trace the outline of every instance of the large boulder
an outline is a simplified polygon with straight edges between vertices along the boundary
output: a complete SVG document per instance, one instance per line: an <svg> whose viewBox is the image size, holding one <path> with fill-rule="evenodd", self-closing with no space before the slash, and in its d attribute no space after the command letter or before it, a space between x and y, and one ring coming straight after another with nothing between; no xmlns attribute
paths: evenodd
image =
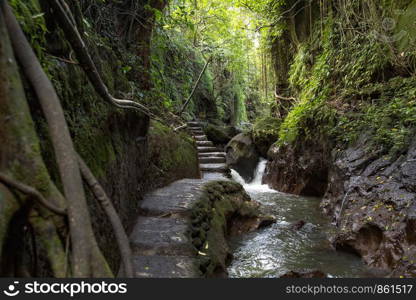
<svg viewBox="0 0 416 300"><path fill-rule="evenodd" d="M147 139L148 159L149 163L145 171L146 176L151 179L147 186L157 187L164 186L174 181L184 178L199 178L198 157L197 151L195 147L193 138L184 132L174 132L169 128L158 122L152 121L150 125Z"/></svg>
<svg viewBox="0 0 416 300"><path fill-rule="evenodd" d="M236 171L243 177L246 182L252 181L254 177L254 172L258 163L259 159L259 155L254 144L250 134L245 133L241 133L236 136L227 144L225 149L226 153L226 161L229 166Z"/></svg>
<svg viewBox="0 0 416 300"><path fill-rule="evenodd" d="M326 191L328 183L328 166L329 156L326 144L314 141L306 141L301 143L286 145L282 145L274 144L270 149L268 153L268 163L263 181L271 187L282 192L299 195L320 197L324 195Z"/></svg>
<svg viewBox="0 0 416 300"><path fill-rule="evenodd" d="M210 124L208 124L204 129L205 132L207 136L208 140L212 141L215 145L225 145L235 136L241 132L233 126L225 126Z"/></svg>
<svg viewBox="0 0 416 300"><path fill-rule="evenodd" d="M263 157L267 157L267 154L271 146L278 140L279 134L279 129L281 124L281 120L277 118L269 117L263 117L265 118L260 118L255 121L252 131L253 140L257 150Z"/></svg>

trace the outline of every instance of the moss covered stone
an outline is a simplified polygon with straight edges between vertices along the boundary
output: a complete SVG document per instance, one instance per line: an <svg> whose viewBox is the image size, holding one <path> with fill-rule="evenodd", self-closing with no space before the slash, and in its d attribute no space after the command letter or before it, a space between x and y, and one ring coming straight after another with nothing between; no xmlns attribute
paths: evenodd
<svg viewBox="0 0 416 300"><path fill-rule="evenodd" d="M206 133L208 140L212 141L214 144L219 145L224 145L228 143L233 137L239 133L239 132L235 127L229 126L216 125L212 124L208 124L204 129L205 134Z"/></svg>
<svg viewBox="0 0 416 300"><path fill-rule="evenodd" d="M279 134L279 129L281 124L281 120L276 118L270 117L264 117L256 120L254 124L252 133L253 141L255 145L257 150L262 157L267 157L267 153L271 146L278 140Z"/></svg>
<svg viewBox="0 0 416 300"><path fill-rule="evenodd" d="M226 160L229 167L235 170L248 182L252 181L254 177L254 172L258 163L259 158L259 154L257 151L250 133L241 133L233 138L225 147L226 153Z"/></svg>
<svg viewBox="0 0 416 300"><path fill-rule="evenodd" d="M157 174L153 179L157 181L161 181L159 185L163 185L182 178L199 178L198 159L195 145L192 137L185 133L178 133L158 122L151 122L148 137L149 160L151 167Z"/></svg>
<svg viewBox="0 0 416 300"><path fill-rule="evenodd" d="M221 276L225 276L227 264L231 258L230 250L228 246L227 239L232 232L237 221L251 223L251 229L255 228L259 225L260 213L258 204L252 201L241 185L232 181L214 181L204 185L204 192L192 209L191 220L191 235L193 239L193 244L197 248L201 271L206 277Z"/></svg>

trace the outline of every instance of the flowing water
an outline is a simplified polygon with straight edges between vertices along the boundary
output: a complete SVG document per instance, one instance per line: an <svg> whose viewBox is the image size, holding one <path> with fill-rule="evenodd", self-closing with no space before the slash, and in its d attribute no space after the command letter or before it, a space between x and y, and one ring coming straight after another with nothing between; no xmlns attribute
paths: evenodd
<svg viewBox="0 0 416 300"><path fill-rule="evenodd" d="M271 189L266 185L261 184L262 177L266 166L266 161L262 160L257 167L255 178L251 184L246 184L238 173L232 170L233 179L241 183L252 198L262 204L263 213L275 216L277 222L270 227L234 238L230 242L234 257L233 261L228 269L229 276L237 278L262 277L277 277L290 271L319 270L327 274L331 277L364 277L371 276L359 257L354 255L333 250L328 241L328 235L334 228L326 217L321 214L319 207L320 199L295 196L281 193ZM292 225L302 220L306 222L305 226L299 230L294 229Z"/></svg>

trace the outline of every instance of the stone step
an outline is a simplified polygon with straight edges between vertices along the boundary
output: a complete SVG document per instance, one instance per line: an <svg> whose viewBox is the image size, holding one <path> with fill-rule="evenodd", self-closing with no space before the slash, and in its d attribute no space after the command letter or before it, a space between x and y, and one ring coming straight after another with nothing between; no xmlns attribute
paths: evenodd
<svg viewBox="0 0 416 300"><path fill-rule="evenodd" d="M197 258L183 257L162 256L158 256L133 256L133 264L136 278L196 278L201 277L199 270L199 264Z"/></svg>
<svg viewBox="0 0 416 300"><path fill-rule="evenodd" d="M187 123L189 127L196 126L201 126L201 123L196 121L190 121Z"/></svg>
<svg viewBox="0 0 416 300"><path fill-rule="evenodd" d="M196 201L198 200L203 193L202 188L203 182L197 179L183 179L165 187L154 191L148 194L146 194L143 200L139 202L139 209L141 214L147 216L159 216L171 214L186 215L191 213L191 209Z"/></svg>
<svg viewBox="0 0 416 300"><path fill-rule="evenodd" d="M228 167L226 164L200 164L200 167L201 171L206 172L228 172L229 168Z"/></svg>
<svg viewBox="0 0 416 300"><path fill-rule="evenodd" d="M216 180L214 181L221 180L227 180L225 181L231 180L227 177L226 173L212 172L202 172L203 178L205 180Z"/></svg>
<svg viewBox="0 0 416 300"><path fill-rule="evenodd" d="M197 135L193 137L195 138L194 139L197 141L207 141L207 139L206 135Z"/></svg>
<svg viewBox="0 0 416 300"><path fill-rule="evenodd" d="M204 129L200 126L189 126L189 124L187 128L191 130L202 130Z"/></svg>
<svg viewBox="0 0 416 300"><path fill-rule="evenodd" d="M210 147L214 146L213 142L209 141L198 141L196 142L197 146L206 147Z"/></svg>
<svg viewBox="0 0 416 300"><path fill-rule="evenodd" d="M132 232L130 237L133 253L137 255L158 255L181 256L189 256L191 257L195 255L195 249L192 247L192 243L187 233L188 228L187 223L184 219L167 218L147 217L141 216L138 220Z"/></svg>
<svg viewBox="0 0 416 300"><path fill-rule="evenodd" d="M202 157L198 159L201 164L220 163L225 163L226 161L225 157Z"/></svg>
<svg viewBox="0 0 416 300"><path fill-rule="evenodd" d="M192 131L190 132L194 135L204 135L205 133L201 130L194 130L196 131Z"/></svg>
<svg viewBox="0 0 416 300"><path fill-rule="evenodd" d="M225 157L225 152L218 152L218 148L216 152L212 152L200 153L198 155L199 158L208 157Z"/></svg>
<svg viewBox="0 0 416 300"><path fill-rule="evenodd" d="M218 152L218 149L215 147L197 147L198 154L199 153L203 153L214 152Z"/></svg>
<svg viewBox="0 0 416 300"><path fill-rule="evenodd" d="M224 158L226 157L226 153L224 152L218 152L218 149L216 152L212 152L200 153L198 155L199 158L212 157L224 157Z"/></svg>

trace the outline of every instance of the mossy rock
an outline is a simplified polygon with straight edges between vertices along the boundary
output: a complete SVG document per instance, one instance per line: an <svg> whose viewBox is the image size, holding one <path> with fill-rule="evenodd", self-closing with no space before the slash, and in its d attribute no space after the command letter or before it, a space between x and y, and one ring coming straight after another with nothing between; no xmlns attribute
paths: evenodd
<svg viewBox="0 0 416 300"><path fill-rule="evenodd" d="M159 180L164 181L157 185L164 185L179 179L186 178L199 178L198 159L195 145L193 139L185 133L176 133L171 129L158 122L151 122L148 137L148 142L149 160L151 167L157 171Z"/></svg>
<svg viewBox="0 0 416 300"><path fill-rule="evenodd" d="M207 136L208 140L212 141L214 144L219 145L224 145L228 143L233 137L240 133L235 127L229 126L225 126L210 124L208 124L204 129L205 132Z"/></svg>
<svg viewBox="0 0 416 300"><path fill-rule="evenodd" d="M257 220L261 215L258 204L253 202L240 184L232 181L213 181L204 186L205 193L195 205L192 212L191 216L193 244L199 252L198 259L200 264L200 268L205 277L212 277L225 276L227 265L231 258L231 254L227 240L230 234L233 230L235 220L249 224L257 224L252 220Z"/></svg>
<svg viewBox="0 0 416 300"><path fill-rule="evenodd" d="M251 134L245 133L241 133L233 138L225 147L226 153L226 161L229 166L235 170L244 178L246 182L250 182L254 177L254 172L258 163L259 159L259 154L257 151L251 136Z"/></svg>
<svg viewBox="0 0 416 300"><path fill-rule="evenodd" d="M262 157L267 157L267 153L271 146L278 140L281 121L280 119L271 117L266 117L255 120L257 121L254 124L252 133L253 141L255 145L257 150Z"/></svg>

